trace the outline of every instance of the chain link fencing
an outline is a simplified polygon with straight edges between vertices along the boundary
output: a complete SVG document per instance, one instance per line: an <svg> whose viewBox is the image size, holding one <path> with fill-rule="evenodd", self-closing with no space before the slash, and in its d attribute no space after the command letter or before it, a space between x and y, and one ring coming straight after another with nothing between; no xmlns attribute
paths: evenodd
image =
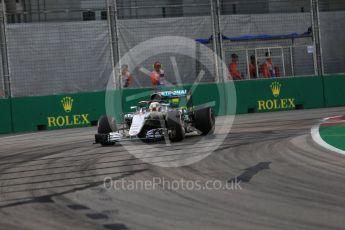
<svg viewBox="0 0 345 230"><path fill-rule="evenodd" d="M201 3L197 5L195 1L184 4L176 2L170 5L166 5L159 3L155 5L148 1L139 1L136 6L131 6L125 5L129 2L121 1L118 6L118 27L113 29L118 31L119 58L121 58L135 47L140 46L142 43L151 39L162 37L161 41L157 43L147 55L147 59L140 63L135 63L135 57L129 61L136 66L129 66L134 78L134 85L137 87L151 86L149 74L154 70L154 63L158 61L162 64L162 68L165 73L165 80L172 85L181 84L192 83L196 81L201 82L207 82L214 81L214 70L209 71L200 63L205 60L195 59L198 43L195 43L195 47L190 48L195 51L188 56L179 53L176 46L176 53L161 53L157 55L150 55L157 49L165 49L161 46L174 46L178 37L188 38L193 40L208 36L212 30L210 11L210 5ZM192 11L188 12L189 8L200 7L204 8L203 16L192 16ZM197 80L197 77L202 70L206 73L202 78ZM182 16L181 13L185 13L190 16ZM209 61L210 57L203 57ZM121 63L121 65L125 65L129 63ZM167 51L170 47L165 47Z"/></svg>
<svg viewBox="0 0 345 230"><path fill-rule="evenodd" d="M1 80L0 78L0 98L5 98L6 96L5 83L5 79L2 73L0 76ZM0 71L2 71L2 69L0 66ZM2 63L2 60L1 61Z"/></svg>
<svg viewBox="0 0 345 230"><path fill-rule="evenodd" d="M1 64L0 67L0 72L1 70L0 75L0 98L5 98L6 96L5 82L5 78L3 68ZM0 63L3 63L3 58L4 57L0 56Z"/></svg>
<svg viewBox="0 0 345 230"><path fill-rule="evenodd" d="M110 54L110 48L107 29L107 23L103 21L86 22L74 22L64 23L56 22L52 23L16 24L9 24L7 28L8 46L8 59L10 64L11 76L12 96L16 97L21 96L27 96L46 95L63 93L95 91L104 89L107 83L107 79L111 74L112 70Z"/></svg>
<svg viewBox="0 0 345 230"><path fill-rule="evenodd" d="M1 7L0 14L0 64L1 62L0 69L0 99L5 98L7 97L9 93L7 89L6 90L6 85L8 85L8 70L7 72L8 66L6 60L7 60L6 41L6 35L5 30L6 32L5 23L5 16L4 12Z"/></svg>
<svg viewBox="0 0 345 230"><path fill-rule="evenodd" d="M312 24L310 10L310 1L299 0L295 1L283 1L251 1L231 4L224 1L221 19L221 31L227 38L223 40L223 57L229 64L236 61L231 58L234 53L238 56L238 71L242 74L244 79L264 78L264 65L271 58L277 77L310 76L315 74L314 55L314 45L312 31ZM254 65L255 71L251 70ZM266 14L268 10L271 14Z"/></svg>
<svg viewBox="0 0 345 230"><path fill-rule="evenodd" d="M42 0L19 0L14 4L6 0L6 14L0 27L2 32L1 37L0 98L7 94L14 97L27 96L36 96L78 92L103 91L110 77L115 73L118 79L120 70L115 68L123 56L139 45L147 40L164 36L173 46L176 36L185 37L195 41L195 58L170 53L155 55L148 53L145 61L129 66L134 78L133 88L150 86L149 72L153 70L153 62L160 61L165 71L168 82L174 84L195 82L200 72L206 72L200 82L213 82L218 80L215 58L206 56L200 53L200 47L207 46L217 54L228 66L232 61L232 53L238 56L238 69L246 80L257 78L264 78L263 65L269 55L276 68L277 76L282 77L308 76L318 74L318 60L315 29L320 29L323 67L325 73L329 74L345 72L344 39L343 31L345 3L339 0L312 0L256 0L252 1L200 0L139 0L135 1L119 0L98 1L94 0L66 0L62 1ZM311 2L317 3L320 11L319 20L313 19ZM208 72L201 63L210 62L215 68ZM255 71L251 70L251 61L255 67ZM176 65L180 76L176 78ZM6 74L9 74L10 82L6 81ZM1 7L5 4L2 0Z"/></svg>
<svg viewBox="0 0 345 230"><path fill-rule="evenodd" d="M166 40L170 41L173 46L176 36L194 39L200 37L208 36L211 29L211 17L196 17L190 18L186 17L180 18L150 19L143 19L123 20L119 21L119 39L120 55L121 57L128 52L134 47L150 39L164 36L161 42L165 44ZM165 72L165 76L167 81L173 84L187 83L191 83L195 81L198 74L202 68L198 69L200 61L192 58L193 54L189 57L184 55L164 53L157 55L151 56L148 53L148 57L144 62L140 63L136 66L130 66L131 70L136 81L137 86L150 86L149 72L153 71L153 66L156 61L160 62ZM203 79L200 80L203 82L214 81L213 77L213 73L207 72ZM152 53L157 49L161 48L162 44L157 44L156 47L152 47ZM177 69L180 75L180 79L176 79L176 71ZM120 63L124 65L128 63ZM203 57L208 59L210 57Z"/></svg>
<svg viewBox="0 0 345 230"><path fill-rule="evenodd" d="M67 5L49 4L47 0L45 11L41 11L38 5L32 5L29 12L24 12L16 15L10 12L7 15L6 35L7 41L8 62L10 67L11 87L11 93L13 97L51 95L65 93L99 91L104 90L107 84L107 80L112 72L108 24L106 20L91 20L85 16L87 12L100 13L107 10L104 3L103 10L98 10L98 5L93 6L94 11L90 11L82 8L78 4L78 9L71 2ZM68 10L59 9L63 6ZM14 20L20 18L21 20Z"/></svg>
<svg viewBox="0 0 345 230"><path fill-rule="evenodd" d="M329 1L323 0L319 0L320 16L321 46L322 44L322 56L325 74L330 74L345 73L345 34L344 28L345 16L345 1L341 0L335 0Z"/></svg>

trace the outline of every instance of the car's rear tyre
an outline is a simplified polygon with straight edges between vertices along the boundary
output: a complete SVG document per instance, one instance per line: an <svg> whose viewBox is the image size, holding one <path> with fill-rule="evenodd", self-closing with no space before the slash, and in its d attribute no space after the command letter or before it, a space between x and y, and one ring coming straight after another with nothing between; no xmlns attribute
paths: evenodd
<svg viewBox="0 0 345 230"><path fill-rule="evenodd" d="M195 128L201 132L201 135L206 135L214 132L215 119L212 108L208 107L207 108L199 109L194 112L195 126Z"/></svg>
<svg viewBox="0 0 345 230"><path fill-rule="evenodd" d="M103 116L99 118L98 123L98 134L108 134L117 130L116 123L115 119L112 117L107 116ZM115 142L104 141L104 140L99 143L103 146L110 146L115 144Z"/></svg>
<svg viewBox="0 0 345 230"><path fill-rule="evenodd" d="M185 132L181 117L181 112L179 111L169 111L167 115L167 128L169 131L169 137L170 141L175 142L179 142L185 139Z"/></svg>

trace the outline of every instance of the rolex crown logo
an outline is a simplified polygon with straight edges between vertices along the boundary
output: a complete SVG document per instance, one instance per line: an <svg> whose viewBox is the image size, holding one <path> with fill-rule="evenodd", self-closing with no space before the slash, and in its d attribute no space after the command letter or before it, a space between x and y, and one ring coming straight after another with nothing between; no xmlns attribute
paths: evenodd
<svg viewBox="0 0 345 230"><path fill-rule="evenodd" d="M270 87L272 91L274 97L278 97L280 94L282 85L278 82L273 82Z"/></svg>
<svg viewBox="0 0 345 230"><path fill-rule="evenodd" d="M72 111L73 101L74 100L70 97L64 97L61 101L64 111L68 113Z"/></svg>

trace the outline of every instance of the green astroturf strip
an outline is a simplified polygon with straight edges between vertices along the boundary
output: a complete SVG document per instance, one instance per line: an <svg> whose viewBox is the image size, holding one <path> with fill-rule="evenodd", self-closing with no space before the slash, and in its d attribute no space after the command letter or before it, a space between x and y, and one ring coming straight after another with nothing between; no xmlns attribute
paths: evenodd
<svg viewBox="0 0 345 230"><path fill-rule="evenodd" d="M345 151L345 125L338 125L340 126L321 127L320 128L320 135L323 140L327 143L337 148Z"/></svg>

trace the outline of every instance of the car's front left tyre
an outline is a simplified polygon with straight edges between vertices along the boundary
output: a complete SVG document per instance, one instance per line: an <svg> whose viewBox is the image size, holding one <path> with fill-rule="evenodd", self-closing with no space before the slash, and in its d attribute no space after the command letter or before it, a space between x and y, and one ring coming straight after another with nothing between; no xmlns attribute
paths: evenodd
<svg viewBox="0 0 345 230"><path fill-rule="evenodd" d="M107 116L103 116L99 118L98 123L98 132L95 137L96 139L96 143L99 143L103 146L110 146L115 144L115 142L110 142L108 139L109 133L114 132L117 130L116 122L114 118L112 117Z"/></svg>

